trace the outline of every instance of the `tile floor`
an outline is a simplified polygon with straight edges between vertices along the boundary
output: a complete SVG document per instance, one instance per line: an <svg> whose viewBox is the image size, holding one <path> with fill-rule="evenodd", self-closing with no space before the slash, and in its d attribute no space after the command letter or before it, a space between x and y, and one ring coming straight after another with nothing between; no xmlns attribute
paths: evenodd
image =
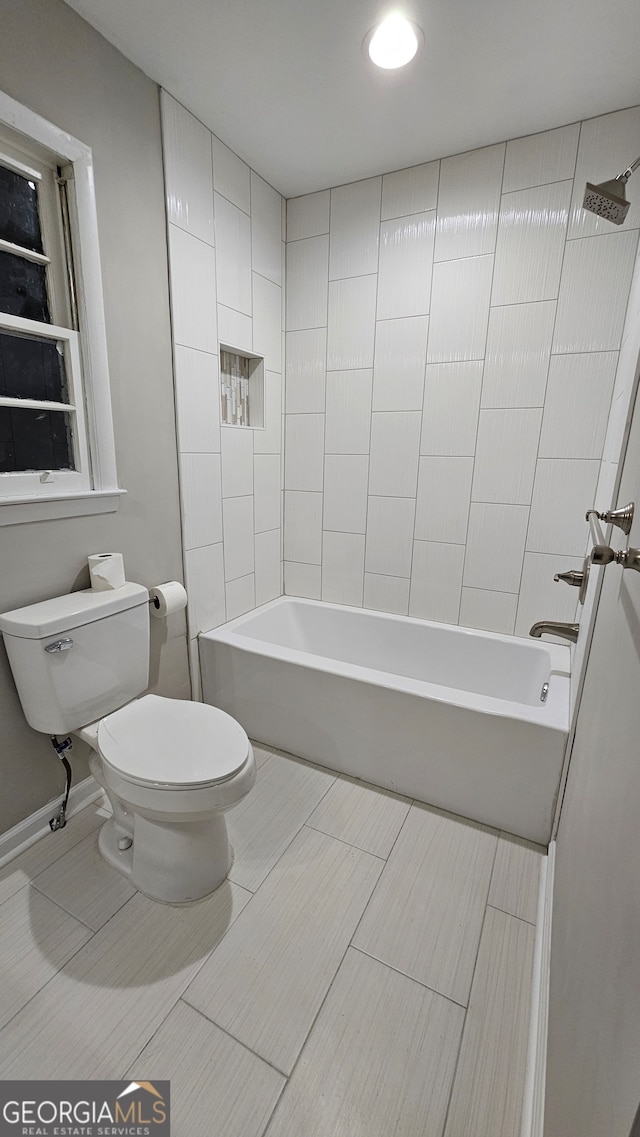
<svg viewBox="0 0 640 1137"><path fill-rule="evenodd" d="M86 807L59 833L48 835L0 871L0 949L4 979L0 993L0 1078L171 1079L173 1137L518 1137L527 1044L531 975L541 849L492 830L259 746L256 789L227 818L236 856L228 881L207 899L183 908L158 905L138 893L97 854L96 833L106 813L97 806Z"/></svg>

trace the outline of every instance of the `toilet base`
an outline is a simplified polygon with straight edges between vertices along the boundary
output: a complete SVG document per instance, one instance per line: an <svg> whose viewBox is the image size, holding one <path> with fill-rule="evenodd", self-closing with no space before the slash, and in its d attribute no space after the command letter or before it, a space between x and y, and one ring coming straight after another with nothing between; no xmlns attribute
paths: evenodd
<svg viewBox="0 0 640 1137"><path fill-rule="evenodd" d="M115 817L110 817L101 827L98 834L98 849L104 860L112 867L127 877L131 879L133 854L132 844L125 849L119 849L118 842L123 838L123 831L118 825Z"/></svg>
<svg viewBox="0 0 640 1137"><path fill-rule="evenodd" d="M224 817L221 813L207 820L186 823L157 821L135 814L132 845L120 850L119 843L130 836L118 823L115 817L110 818L101 828L98 838L98 849L109 865L128 878L134 887L153 900L169 904L187 904L209 895L226 879L233 860Z"/></svg>

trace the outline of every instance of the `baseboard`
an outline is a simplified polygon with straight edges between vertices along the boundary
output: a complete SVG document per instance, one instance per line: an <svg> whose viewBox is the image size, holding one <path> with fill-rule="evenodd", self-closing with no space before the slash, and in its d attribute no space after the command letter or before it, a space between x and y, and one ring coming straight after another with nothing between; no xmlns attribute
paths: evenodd
<svg viewBox="0 0 640 1137"><path fill-rule="evenodd" d="M520 1137L543 1137L549 993L550 973L551 931L555 858L556 844L551 841L547 856L542 863L534 953L531 1014L524 1097Z"/></svg>
<svg viewBox="0 0 640 1137"><path fill-rule="evenodd" d="M53 800L0 836L0 867L10 861L50 831L49 820L56 813L61 801L61 795ZM91 802L103 796L103 791L91 775L71 788L67 810L67 816L74 814Z"/></svg>

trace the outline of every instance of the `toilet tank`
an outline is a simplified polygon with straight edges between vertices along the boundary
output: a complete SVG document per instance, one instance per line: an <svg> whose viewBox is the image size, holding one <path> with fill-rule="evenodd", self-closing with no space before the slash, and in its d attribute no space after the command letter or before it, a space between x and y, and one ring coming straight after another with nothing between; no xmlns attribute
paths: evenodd
<svg viewBox="0 0 640 1137"><path fill-rule="evenodd" d="M149 592L141 585L128 583L120 588L106 591L84 590L22 608L0 615L0 626L25 718L34 729L50 734L64 734L91 723L124 705L147 688L149 665Z"/></svg>

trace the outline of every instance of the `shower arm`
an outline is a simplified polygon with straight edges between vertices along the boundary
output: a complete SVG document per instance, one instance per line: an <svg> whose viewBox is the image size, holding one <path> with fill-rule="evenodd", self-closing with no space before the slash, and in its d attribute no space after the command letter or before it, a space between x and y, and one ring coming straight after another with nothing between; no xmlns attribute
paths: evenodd
<svg viewBox="0 0 640 1137"><path fill-rule="evenodd" d="M615 180L620 181L625 185L630 176L640 165L640 155L622 174L617 176Z"/></svg>

